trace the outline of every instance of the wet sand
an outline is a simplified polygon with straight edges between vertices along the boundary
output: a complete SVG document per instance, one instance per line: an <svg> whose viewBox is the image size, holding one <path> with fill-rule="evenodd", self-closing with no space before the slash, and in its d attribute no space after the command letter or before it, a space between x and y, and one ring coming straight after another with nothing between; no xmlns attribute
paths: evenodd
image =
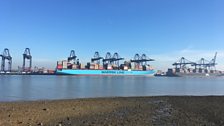
<svg viewBox="0 0 224 126"><path fill-rule="evenodd" d="M208 125L209 126L224 125L224 97L132 97L128 98L104 98L88 99L66 100L44 101L20 102L5 102L0 103L0 126L43 126L112 126L158 126L164 126L162 125L171 126L175 125L178 126L186 126L193 125L197 126L202 125L200 126Z"/></svg>

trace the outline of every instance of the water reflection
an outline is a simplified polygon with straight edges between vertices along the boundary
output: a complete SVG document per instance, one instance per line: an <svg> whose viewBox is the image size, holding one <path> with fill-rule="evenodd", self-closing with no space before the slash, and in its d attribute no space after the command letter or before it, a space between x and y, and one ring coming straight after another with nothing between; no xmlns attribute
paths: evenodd
<svg viewBox="0 0 224 126"><path fill-rule="evenodd" d="M154 77L153 78L147 77L120 76L56 76L0 76L0 101L28 100L51 99L61 99L80 98L99 97L136 96L148 96L171 95L224 95L224 77L214 78L168 78L164 77L160 78Z"/></svg>

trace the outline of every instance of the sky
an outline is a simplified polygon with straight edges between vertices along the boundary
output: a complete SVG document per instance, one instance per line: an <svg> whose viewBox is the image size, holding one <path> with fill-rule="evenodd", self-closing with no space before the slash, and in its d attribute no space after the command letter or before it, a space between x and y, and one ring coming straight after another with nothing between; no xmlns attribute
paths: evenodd
<svg viewBox="0 0 224 126"><path fill-rule="evenodd" d="M69 56L70 50L74 50L80 61L84 63L89 62L95 51L99 51L101 56L105 57L106 52L117 52L127 60L132 59L136 53L143 54L144 52L147 56L156 60L150 63L156 68L164 70L172 66L172 64L182 57L184 57L192 61L196 61L203 57L211 61L216 51L218 53L217 60L218 64L217 69L224 70L224 0L18 0L0 0L0 53L4 48L8 48L13 58L13 68L15 69L22 64L22 55L26 47L31 48L31 53L33 57L33 66L44 67L53 69L56 65L56 61L65 59Z"/></svg>

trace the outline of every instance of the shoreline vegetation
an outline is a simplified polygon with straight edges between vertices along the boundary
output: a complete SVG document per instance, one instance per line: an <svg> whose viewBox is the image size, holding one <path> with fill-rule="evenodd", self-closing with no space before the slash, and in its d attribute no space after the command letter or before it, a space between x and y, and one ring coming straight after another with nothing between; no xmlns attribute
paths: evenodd
<svg viewBox="0 0 224 126"><path fill-rule="evenodd" d="M60 100L29 101L9 102L0 102L0 126L69 126L116 126L142 126L146 125L149 126L176 125L182 126L197 125L207 126L224 125L224 96L162 96L160 97L130 97L122 98L124 97L110 98L99 98Z"/></svg>

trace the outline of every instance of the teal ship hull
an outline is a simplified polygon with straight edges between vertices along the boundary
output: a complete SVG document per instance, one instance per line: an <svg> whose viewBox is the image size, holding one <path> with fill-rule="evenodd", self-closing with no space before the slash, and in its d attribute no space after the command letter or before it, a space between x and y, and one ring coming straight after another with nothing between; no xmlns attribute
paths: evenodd
<svg viewBox="0 0 224 126"><path fill-rule="evenodd" d="M59 70L60 69L56 70L56 74L63 75L109 75L107 76L113 75L111 76L116 75L125 75L123 76L127 75L142 76L154 76L155 72L154 70L148 70L144 71L136 70L87 70L71 69L65 69Z"/></svg>

